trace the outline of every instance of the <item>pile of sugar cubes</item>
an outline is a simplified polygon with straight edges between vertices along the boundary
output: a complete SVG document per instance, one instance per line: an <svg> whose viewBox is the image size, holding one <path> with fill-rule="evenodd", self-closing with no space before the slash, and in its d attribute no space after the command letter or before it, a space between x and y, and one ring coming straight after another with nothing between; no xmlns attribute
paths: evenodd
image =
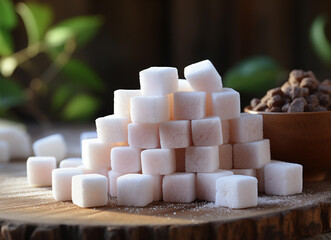
<svg viewBox="0 0 331 240"><path fill-rule="evenodd" d="M233 208L244 208L257 206L258 191L268 194L283 195L302 193L302 165L271 160L269 139L263 139L263 116L240 113L240 94L233 89L223 88L221 77L209 59L187 66L184 71L185 79L178 79L177 69L172 67L152 67L139 72L141 90L115 90L114 95L114 114L96 119L97 137L94 132L82 135L82 159L66 159L60 162L60 168L56 169L56 161L64 158L65 146L64 139L58 134L36 141L33 146L36 157L30 157L27 162L27 176L30 185L52 185L53 197L59 201L72 200L73 203L81 207L93 207L107 205L109 195L116 198L119 205L136 206L145 206L154 201L160 201L178 203L188 203L196 200L213 201L215 205Z"/></svg>

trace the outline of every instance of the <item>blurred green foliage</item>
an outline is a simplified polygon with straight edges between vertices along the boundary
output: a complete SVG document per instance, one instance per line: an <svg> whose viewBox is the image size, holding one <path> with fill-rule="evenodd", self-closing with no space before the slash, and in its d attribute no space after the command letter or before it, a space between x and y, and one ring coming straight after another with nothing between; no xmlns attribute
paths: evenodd
<svg viewBox="0 0 331 240"><path fill-rule="evenodd" d="M321 60L329 67L331 67L331 45L327 38L325 31L325 29L327 22L327 17L324 15L319 15L314 21L310 29L310 39L313 47L316 53Z"/></svg>
<svg viewBox="0 0 331 240"><path fill-rule="evenodd" d="M53 24L53 18L54 12L50 6L33 2L19 2L15 6L11 0L0 0L0 117L11 116L17 109L24 108L36 121L53 120L87 120L93 118L102 105L99 96L105 89L105 84L95 71L85 63L73 56L76 50L86 45L98 33L103 21L100 16L78 16ZM21 17L27 36L27 44L25 48L18 51L14 48L13 33ZM49 60L48 66L42 69L35 59L44 54ZM18 68L26 72L31 77L28 83L19 75L15 74Z"/></svg>

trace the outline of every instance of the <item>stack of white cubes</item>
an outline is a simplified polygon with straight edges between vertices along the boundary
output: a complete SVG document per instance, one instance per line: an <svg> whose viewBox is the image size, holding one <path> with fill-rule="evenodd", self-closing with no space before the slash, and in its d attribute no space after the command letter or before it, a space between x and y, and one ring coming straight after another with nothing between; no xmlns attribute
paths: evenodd
<svg viewBox="0 0 331 240"><path fill-rule="evenodd" d="M258 189L263 192L282 195L300 193L302 189L302 169L301 165L279 162L270 160L270 145L268 139L263 139L263 128L262 115L240 114L240 95L234 89L223 88L221 77L209 59L186 67L184 73L186 79L178 79L177 69L170 67L152 67L139 72L141 90L115 90L114 95L114 114L96 119L97 138L82 139L82 166L74 168L65 168L53 170L53 195L56 200L71 200L80 207L90 207L106 205L108 193L111 197L117 197L118 205L145 206L154 201L189 203L197 199L215 202L217 206L240 208L253 207L257 205ZM61 189L66 189L66 193L61 193ZM70 187L61 188L63 184Z"/></svg>

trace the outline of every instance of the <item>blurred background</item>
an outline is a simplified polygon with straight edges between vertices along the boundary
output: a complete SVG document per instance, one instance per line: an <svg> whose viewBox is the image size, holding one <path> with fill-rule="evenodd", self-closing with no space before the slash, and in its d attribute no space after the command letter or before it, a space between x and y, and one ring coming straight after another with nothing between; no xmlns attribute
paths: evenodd
<svg viewBox="0 0 331 240"><path fill-rule="evenodd" d="M319 0L248 0L227 1L223 0L197 1L123 0L73 0L69 1L61 0L20 1L0 0L0 117L34 122L75 121L90 121L99 116L111 114L113 110L113 91L117 89L132 89L139 88L139 71L152 66L173 66L178 68L180 78L184 78L183 73L184 66L209 58L223 77L225 86L233 87L241 93L243 106L248 104L250 98L263 96L267 89L277 86L287 80L288 72L295 68L314 71L320 81L331 76L331 47L328 41L331 26L329 17L331 13L331 1Z"/></svg>

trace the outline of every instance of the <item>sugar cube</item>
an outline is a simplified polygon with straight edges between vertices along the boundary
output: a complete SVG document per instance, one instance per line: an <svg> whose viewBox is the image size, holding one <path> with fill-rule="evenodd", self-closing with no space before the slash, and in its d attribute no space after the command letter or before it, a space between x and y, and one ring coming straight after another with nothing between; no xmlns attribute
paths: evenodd
<svg viewBox="0 0 331 240"><path fill-rule="evenodd" d="M134 148L130 147L124 147L126 146L122 147L116 147L112 148L111 153L111 169L116 172L123 173L128 173L139 172L141 169L141 162L140 158L141 150L139 149Z"/></svg>
<svg viewBox="0 0 331 240"><path fill-rule="evenodd" d="M263 140L246 143L238 143L233 145L233 158L234 168L243 169L257 169L263 167L266 163L270 162L270 143L269 139L265 139Z"/></svg>
<svg viewBox="0 0 331 240"><path fill-rule="evenodd" d="M224 88L220 91L211 93L212 109L212 114L215 116L219 116L221 120L226 120L240 117L240 96L238 92L232 89Z"/></svg>
<svg viewBox="0 0 331 240"><path fill-rule="evenodd" d="M263 120L262 115L256 114L241 113L239 118L237 118L229 120L231 132L230 130L231 137L230 138L232 143L240 143L251 142L261 140L263 139Z"/></svg>
<svg viewBox="0 0 331 240"><path fill-rule="evenodd" d="M128 132L127 127L130 122L130 121L129 117L119 117L115 115L108 115L108 116L97 118L95 122L96 122L96 126L98 137L99 140L104 143L114 143L127 142L128 140Z"/></svg>
<svg viewBox="0 0 331 240"><path fill-rule="evenodd" d="M202 119L192 120L192 134L193 142L195 146L210 146L221 145L222 143L222 131L221 122L219 117L209 117Z"/></svg>
<svg viewBox="0 0 331 240"><path fill-rule="evenodd" d="M82 161L84 166L90 169L110 168L111 166L110 152L112 147L112 145L108 143L104 143L102 142L98 139L86 139L82 141Z"/></svg>
<svg viewBox="0 0 331 240"><path fill-rule="evenodd" d="M170 118L169 100L168 96L136 96L131 98L130 102L131 106L130 113L131 119L133 123L159 123L164 121L168 121Z"/></svg>
<svg viewBox="0 0 331 240"><path fill-rule="evenodd" d="M217 179L216 184L216 193L215 206L222 206L232 208L238 208L236 209L252 207L258 206L257 205L258 194L257 189L257 179L253 177L249 176L237 175L233 175L229 176L225 176Z"/></svg>
<svg viewBox="0 0 331 240"><path fill-rule="evenodd" d="M191 146L191 147L186 148L186 153L185 162L186 172L212 172L219 168L219 151L218 146L198 146L200 147L195 146Z"/></svg>
<svg viewBox="0 0 331 240"><path fill-rule="evenodd" d="M62 160L60 163L59 167L62 168L75 167L79 167L77 166L82 165L82 159L80 158L69 158Z"/></svg>
<svg viewBox="0 0 331 240"><path fill-rule="evenodd" d="M231 144L223 144L219 146L219 168L222 169L232 169L233 165L233 158L232 149L233 149Z"/></svg>
<svg viewBox="0 0 331 240"><path fill-rule="evenodd" d="M56 168L56 161L55 157L51 156L40 156L36 157L30 157L28 158L26 163L27 171L27 177L28 185L31 186L52 186L52 170Z"/></svg>
<svg viewBox="0 0 331 240"><path fill-rule="evenodd" d="M144 70L140 71L139 76L142 95L147 96L164 96L172 93L178 90L178 72L176 68L170 67L151 67Z"/></svg>
<svg viewBox="0 0 331 240"><path fill-rule="evenodd" d="M243 175L248 176L257 177L256 173L256 169L233 169L229 170L232 171L234 175Z"/></svg>
<svg viewBox="0 0 331 240"><path fill-rule="evenodd" d="M112 170L108 171L108 183L109 189L108 187L108 192L111 197L117 197L117 179L121 176L128 174L126 173L119 173Z"/></svg>
<svg viewBox="0 0 331 240"><path fill-rule="evenodd" d="M9 144L5 141L0 140L0 162L8 162L10 159L10 153Z"/></svg>
<svg viewBox="0 0 331 240"><path fill-rule="evenodd" d="M206 115L206 93L202 92L175 92L174 95L174 119L179 120L187 120L200 119L205 117Z"/></svg>
<svg viewBox="0 0 331 240"><path fill-rule="evenodd" d="M117 200L119 205L135 206L142 207L147 205L153 201L153 179L150 175L136 174L128 174L118 177L117 182Z"/></svg>
<svg viewBox="0 0 331 240"><path fill-rule="evenodd" d="M170 174L163 177L163 186L162 184L163 192L163 202L167 202L188 203L194 201L196 198L196 175L192 173L172 173L174 174Z"/></svg>
<svg viewBox="0 0 331 240"><path fill-rule="evenodd" d="M175 149L176 166L176 172L185 172L185 160L186 148L177 148L179 149Z"/></svg>
<svg viewBox="0 0 331 240"><path fill-rule="evenodd" d="M215 172L207 173L197 173L197 177L196 179L197 183L196 188L196 193L197 199L201 200L210 201L215 201L216 191L216 180L221 177L228 176L234 174L230 171L222 170L216 170Z"/></svg>
<svg viewBox="0 0 331 240"><path fill-rule="evenodd" d="M165 175L170 174L176 171L176 168L175 153L174 149L148 149L141 152L141 158L142 172L143 174L156 175Z"/></svg>
<svg viewBox="0 0 331 240"><path fill-rule="evenodd" d="M185 77L190 83L190 84L195 91L214 92L222 89L222 79L221 77L210 60L205 60L190 65L186 67L185 66L184 73Z"/></svg>
<svg viewBox="0 0 331 240"><path fill-rule="evenodd" d="M221 120L222 130L223 144L228 144L230 140L230 131L229 120Z"/></svg>
<svg viewBox="0 0 331 240"><path fill-rule="evenodd" d="M194 91L189 82L190 81L188 81L185 79L178 79L178 90L176 91L183 92L187 91L189 92Z"/></svg>
<svg viewBox="0 0 331 240"><path fill-rule="evenodd" d="M27 157L32 154L31 153L31 140L29 134L24 131L18 128L14 127L8 127L4 128L0 128L0 140L3 141L7 142L7 143L9 147L9 154L10 158L23 158Z"/></svg>
<svg viewBox="0 0 331 240"><path fill-rule="evenodd" d="M297 194L302 192L302 176L303 168L301 164L290 163L278 161L273 161L265 165L264 169L265 187L265 193L273 195L288 195Z"/></svg>
<svg viewBox="0 0 331 240"><path fill-rule="evenodd" d="M84 173L82 174L99 174L107 177L108 175L108 170L110 169L106 168L93 169L87 168L87 167L83 165L80 165L76 167Z"/></svg>
<svg viewBox="0 0 331 240"><path fill-rule="evenodd" d="M33 143L33 150L35 155L38 156L53 156L59 161L63 160L65 158L67 151L67 147L66 143L62 134L54 134L49 136L42 138L38 140Z"/></svg>
<svg viewBox="0 0 331 240"><path fill-rule="evenodd" d="M166 148L170 149L175 148L184 148L189 146L191 142L191 125L189 120L178 120L176 121L169 121L160 123L159 127L159 131L161 146L161 148Z"/></svg>
<svg viewBox="0 0 331 240"><path fill-rule="evenodd" d="M121 117L131 118L130 117L130 99L135 96L141 96L141 90L133 90L121 89L117 89L119 90L114 91L114 115Z"/></svg>
<svg viewBox="0 0 331 240"><path fill-rule="evenodd" d="M82 171L77 168L71 168L63 168L53 169L52 174L52 192L53 198L57 201L65 201L72 200L72 195L71 191L72 187L72 177L79 174L83 174Z"/></svg>
<svg viewBox="0 0 331 240"><path fill-rule="evenodd" d="M82 175L76 175L72 177L72 202L76 205L80 207L86 208L93 207L103 206L107 205L108 201L107 178L104 176L97 174L86 174Z"/></svg>
<svg viewBox="0 0 331 240"><path fill-rule="evenodd" d="M148 148L156 148L160 147L159 128L159 124L147 123L130 123L128 126L128 142L130 147L137 148L147 149Z"/></svg>

